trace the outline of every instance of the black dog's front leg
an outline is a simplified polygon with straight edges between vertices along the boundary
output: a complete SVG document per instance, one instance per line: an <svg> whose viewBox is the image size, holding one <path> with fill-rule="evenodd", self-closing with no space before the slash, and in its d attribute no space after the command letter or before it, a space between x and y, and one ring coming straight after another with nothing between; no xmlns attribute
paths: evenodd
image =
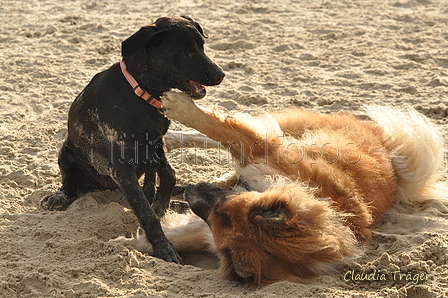
<svg viewBox="0 0 448 298"><path fill-rule="evenodd" d="M145 232L148 241L152 244L154 252L154 256L169 262L182 263L182 261L180 257L174 249L173 245L168 240L163 233L159 219L146 198L138 182L137 176L133 167L129 165L122 165L111 168L113 178L127 200L130 204L138 219L141 226Z"/></svg>
<svg viewBox="0 0 448 298"><path fill-rule="evenodd" d="M154 202L152 206L156 214L160 217L162 217L169 206L170 202L171 195L175 186L176 180L174 171L168 163L160 166L158 170L158 175L160 180L160 184L157 190L156 197Z"/></svg>
<svg viewBox="0 0 448 298"><path fill-rule="evenodd" d="M155 192L156 186L155 187L156 179L157 165L153 164L148 164L145 170L145 174L143 186L143 191L150 205L154 203L155 196L156 190Z"/></svg>
<svg viewBox="0 0 448 298"><path fill-rule="evenodd" d="M159 186L156 194L155 199L152 205L153 209L159 218L163 216L170 203L170 199L174 188L176 183L175 172L167 161L166 156L164 150L164 146L161 140L156 146L155 159L154 157L153 161L157 166L157 173L159 177ZM149 175L148 170L145 175Z"/></svg>
<svg viewBox="0 0 448 298"><path fill-rule="evenodd" d="M147 166L144 180L143 191L148 201L159 218L163 216L167 208L173 210L174 212L184 214L190 210L189 204L185 201L171 200L172 192L178 191L177 195L184 193L185 187L176 187L175 184L176 183L175 172L167 162L165 165L156 165L155 167ZM157 196L155 189L155 179L156 171L159 176L160 181L160 185L157 191Z"/></svg>

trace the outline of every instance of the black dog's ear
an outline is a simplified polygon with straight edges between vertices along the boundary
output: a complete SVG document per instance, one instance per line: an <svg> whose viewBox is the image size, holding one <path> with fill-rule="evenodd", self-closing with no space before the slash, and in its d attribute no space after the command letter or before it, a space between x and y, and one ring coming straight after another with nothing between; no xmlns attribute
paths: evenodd
<svg viewBox="0 0 448 298"><path fill-rule="evenodd" d="M209 36L202 28L199 24L190 17L185 15L181 15L181 17L187 20L188 20L193 23L196 28L199 32L204 38L208 38Z"/></svg>
<svg viewBox="0 0 448 298"><path fill-rule="evenodd" d="M143 48L151 46L155 47L159 46L162 42L165 34L168 30L159 30L154 24L149 26L143 27L138 31L122 42L122 56L127 57L131 56L136 53Z"/></svg>

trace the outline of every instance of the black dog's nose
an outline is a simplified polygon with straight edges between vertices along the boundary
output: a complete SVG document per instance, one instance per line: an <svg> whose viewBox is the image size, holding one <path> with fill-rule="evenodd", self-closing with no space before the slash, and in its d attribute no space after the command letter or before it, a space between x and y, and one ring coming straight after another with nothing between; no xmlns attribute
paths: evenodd
<svg viewBox="0 0 448 298"><path fill-rule="evenodd" d="M215 83L215 85L219 85L223 80L225 75L223 75L223 76L217 79Z"/></svg>
<svg viewBox="0 0 448 298"><path fill-rule="evenodd" d="M219 70L216 75L215 77L215 81L214 85L219 85L223 80L225 76L225 73L221 70Z"/></svg>

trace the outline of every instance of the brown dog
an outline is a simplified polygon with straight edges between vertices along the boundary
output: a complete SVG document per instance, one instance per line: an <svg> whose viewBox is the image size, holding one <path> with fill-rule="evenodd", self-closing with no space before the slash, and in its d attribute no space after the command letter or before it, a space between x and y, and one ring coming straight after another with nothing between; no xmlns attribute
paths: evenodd
<svg viewBox="0 0 448 298"><path fill-rule="evenodd" d="M238 162L236 178L228 180L235 190L223 189L204 183L188 186L184 194L194 213L208 223L216 246L212 243L207 226L191 216L171 216L165 224L166 235L180 251L207 249L217 252L221 260L221 272L236 280L263 285L283 280L298 281L328 271L332 264L356 255L359 242L370 240L372 228L388 209L393 199L412 201L435 197L436 171L443 159L443 142L435 127L426 119L410 108L404 111L383 107L371 107L367 112L374 122L360 120L350 114L340 113L330 115L295 109L254 118L246 114L227 116L200 110L186 94L169 92L163 99L165 115L199 131L217 142L210 140L209 146L228 148ZM181 133L169 132L165 138L167 145L177 147ZM206 137L198 134L186 134L183 140L201 145Z"/></svg>

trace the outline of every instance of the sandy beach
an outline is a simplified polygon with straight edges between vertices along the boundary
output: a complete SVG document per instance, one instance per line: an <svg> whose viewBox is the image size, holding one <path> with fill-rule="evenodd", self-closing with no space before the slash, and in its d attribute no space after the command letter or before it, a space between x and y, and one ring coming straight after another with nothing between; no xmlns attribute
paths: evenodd
<svg viewBox="0 0 448 298"><path fill-rule="evenodd" d="M219 109L224 113L241 112L256 113L281 110L286 107L302 107L324 112L346 111L365 118L362 107L367 104L411 105L436 123L448 144L448 2L444 0L300 0L238 0L106 1L83 0L0 0L0 297L261 297L406 297L425 298L448 297L448 200L431 200L417 206L395 204L375 229L371 242L364 246L361 255L336 267L333 273L311 280L306 285L283 282L264 287L253 287L222 279L216 272L217 260L206 254L185 256L188 266L167 263L112 241L119 236L132 237L138 229L138 221L118 192L105 191L80 197L66 211L50 212L39 208L39 200L60 188L61 182L57 160L58 151L67 135L67 113L73 100L95 74L119 61L121 41L159 17L186 14L198 21L210 36L206 43L206 53L225 70L226 76L221 85L207 88L208 96L196 103L202 107ZM171 164L175 168L179 185L204 181L210 182L231 170L229 157L214 151L175 150L167 154ZM440 180L445 184L448 174L445 166ZM171 128L189 130L175 121Z"/></svg>

